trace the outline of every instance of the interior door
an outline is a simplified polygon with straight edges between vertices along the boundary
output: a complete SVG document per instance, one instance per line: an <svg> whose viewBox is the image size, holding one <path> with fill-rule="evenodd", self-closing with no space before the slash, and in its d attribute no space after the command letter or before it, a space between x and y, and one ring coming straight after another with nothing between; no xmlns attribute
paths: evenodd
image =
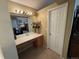
<svg viewBox="0 0 79 59"><path fill-rule="evenodd" d="M65 29L66 23L67 12L67 8L68 4L66 3L58 7L53 9L50 11L49 12L49 34L50 32L49 39L49 44L50 42L49 47L51 49L60 55L62 55L63 46L64 38Z"/></svg>

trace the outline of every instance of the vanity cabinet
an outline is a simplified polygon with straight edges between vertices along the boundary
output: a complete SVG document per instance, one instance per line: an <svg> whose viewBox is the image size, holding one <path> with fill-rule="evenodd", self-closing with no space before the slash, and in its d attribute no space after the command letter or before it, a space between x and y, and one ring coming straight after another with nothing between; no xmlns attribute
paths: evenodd
<svg viewBox="0 0 79 59"><path fill-rule="evenodd" d="M19 54L30 47L34 45L32 44L34 41L35 40L30 40L32 41L25 42L21 44L16 46L18 54Z"/></svg>
<svg viewBox="0 0 79 59"><path fill-rule="evenodd" d="M41 36L40 36L34 39L36 40L33 42L34 46L38 48L43 47L43 39L44 39L43 35Z"/></svg>
<svg viewBox="0 0 79 59"><path fill-rule="evenodd" d="M39 35L38 33L38 36L33 37L35 36L28 38L28 40L27 42L27 38L19 39L17 39L16 44L16 46L18 54L19 54L25 50L33 46L37 48L39 48L43 47L43 39L44 41L43 35ZM24 40L26 41L21 42L19 41Z"/></svg>

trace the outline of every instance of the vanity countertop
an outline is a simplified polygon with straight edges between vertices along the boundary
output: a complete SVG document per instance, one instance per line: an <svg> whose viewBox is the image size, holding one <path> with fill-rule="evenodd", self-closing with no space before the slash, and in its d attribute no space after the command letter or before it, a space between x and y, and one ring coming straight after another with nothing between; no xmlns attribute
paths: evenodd
<svg viewBox="0 0 79 59"><path fill-rule="evenodd" d="M34 39L35 38L40 37L38 36L42 36L42 34L34 33L27 33L29 34L25 34L18 36L17 37L16 41L15 39L16 45L19 45L25 42L27 42Z"/></svg>

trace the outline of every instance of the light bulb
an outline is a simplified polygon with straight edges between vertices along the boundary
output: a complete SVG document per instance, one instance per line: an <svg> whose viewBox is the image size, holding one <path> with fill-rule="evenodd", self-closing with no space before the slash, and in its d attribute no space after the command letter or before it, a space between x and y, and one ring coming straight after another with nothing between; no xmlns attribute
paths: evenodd
<svg viewBox="0 0 79 59"><path fill-rule="evenodd" d="M19 12L22 14L23 14L23 11Z"/></svg>

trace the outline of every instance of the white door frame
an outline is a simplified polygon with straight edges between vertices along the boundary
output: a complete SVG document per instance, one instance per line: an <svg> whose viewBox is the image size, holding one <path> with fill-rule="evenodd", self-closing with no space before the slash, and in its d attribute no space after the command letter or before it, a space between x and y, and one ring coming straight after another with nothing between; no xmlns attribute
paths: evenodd
<svg viewBox="0 0 79 59"><path fill-rule="evenodd" d="M47 22L47 48L51 47L50 46L50 25L49 27L50 22L50 18L49 17L50 11L60 8L66 5L67 5L68 8L68 2L67 2L63 4L53 8L49 10L48 11L48 15L47 19L48 17Z"/></svg>

